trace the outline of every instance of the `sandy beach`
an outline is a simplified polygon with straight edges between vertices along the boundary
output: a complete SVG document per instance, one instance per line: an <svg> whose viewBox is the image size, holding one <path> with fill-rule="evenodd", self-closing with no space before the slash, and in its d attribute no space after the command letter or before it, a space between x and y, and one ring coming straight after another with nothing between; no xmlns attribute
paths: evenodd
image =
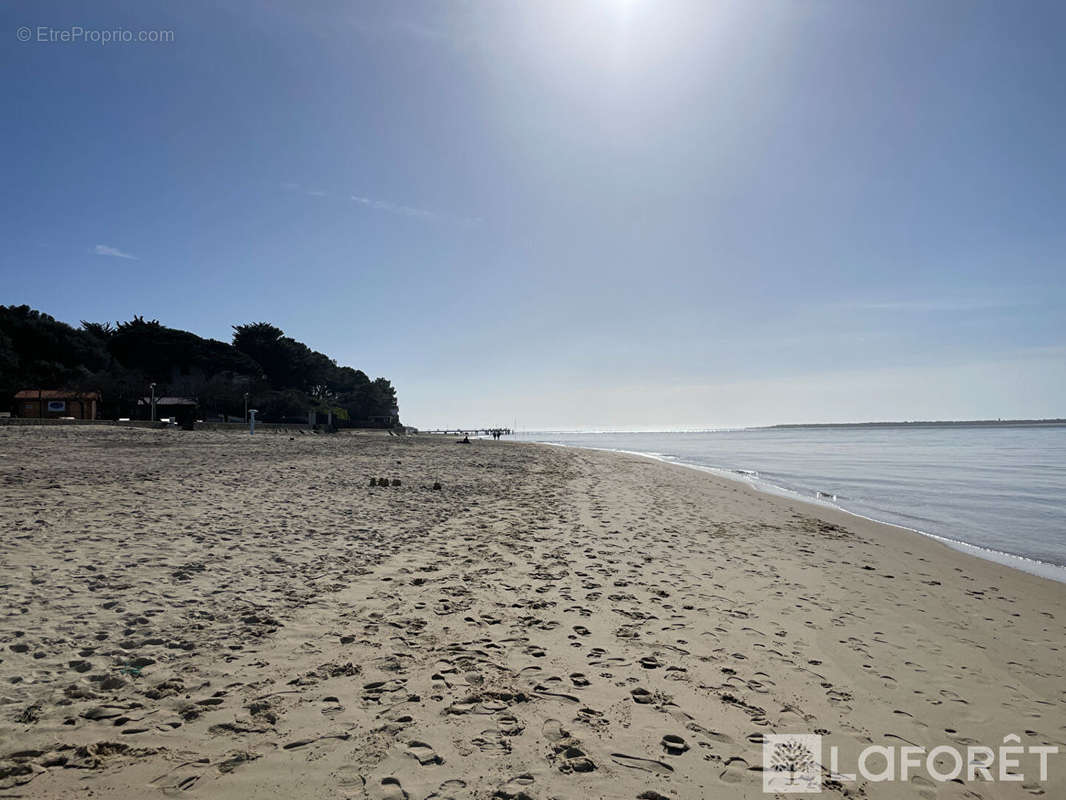
<svg viewBox="0 0 1066 800"><path fill-rule="evenodd" d="M851 773L866 746L999 746L1012 733L1026 746L1058 747L1041 782L1034 756L1020 756L1022 781L966 779L936 783L916 769L907 781L826 780L823 795L870 798L1066 798L1066 587L949 549L921 536L835 511L765 494L712 475L634 456L487 440L459 447L451 437L215 433L72 427L0 429L0 797L378 798L763 798L762 743L769 733L811 733L839 750L839 770Z"/></svg>

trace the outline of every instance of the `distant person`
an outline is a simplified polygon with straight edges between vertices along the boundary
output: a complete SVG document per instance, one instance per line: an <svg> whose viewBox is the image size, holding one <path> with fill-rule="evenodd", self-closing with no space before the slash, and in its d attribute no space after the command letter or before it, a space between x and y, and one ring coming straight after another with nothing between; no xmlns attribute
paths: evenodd
<svg viewBox="0 0 1066 800"><path fill-rule="evenodd" d="M457 443L462 444L469 444L471 443L468 435L464 435L463 439L459 440L457 440Z"/></svg>

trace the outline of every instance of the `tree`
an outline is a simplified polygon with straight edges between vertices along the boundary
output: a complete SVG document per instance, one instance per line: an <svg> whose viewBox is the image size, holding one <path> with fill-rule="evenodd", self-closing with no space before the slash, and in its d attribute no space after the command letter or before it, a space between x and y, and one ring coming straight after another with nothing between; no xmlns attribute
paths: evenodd
<svg viewBox="0 0 1066 800"><path fill-rule="evenodd" d="M0 330L0 395L6 396L11 395L18 391L17 378L19 371L19 358L13 342L7 334Z"/></svg>
<svg viewBox="0 0 1066 800"><path fill-rule="evenodd" d="M335 360L286 335L280 328L264 321L233 326L233 344L201 337L137 315L116 325L82 320L78 330L26 306L0 306L0 404L11 404L15 391L26 388L64 388L102 393L101 414L108 417L133 415L138 399L147 395L149 383L157 383L157 395L172 394L198 398L202 413L242 415L245 392L262 412L260 419L305 418L309 409L332 410L339 421L365 425L373 417L396 416L396 392L386 378L371 379L362 371L337 364Z"/></svg>
<svg viewBox="0 0 1066 800"><path fill-rule="evenodd" d="M11 394L19 389L64 387L82 379L93 371L105 368L109 359L105 346L84 331L78 330L47 315L23 305L19 306L0 306L0 363L5 393Z"/></svg>
<svg viewBox="0 0 1066 800"><path fill-rule="evenodd" d="M82 319L81 324L82 330L99 340L105 342L116 332L110 322L103 323L83 321Z"/></svg>

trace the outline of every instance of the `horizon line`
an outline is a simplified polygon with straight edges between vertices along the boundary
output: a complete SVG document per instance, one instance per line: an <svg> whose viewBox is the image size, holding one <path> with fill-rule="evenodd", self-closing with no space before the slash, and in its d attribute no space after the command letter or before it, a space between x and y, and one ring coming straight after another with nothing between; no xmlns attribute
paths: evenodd
<svg viewBox="0 0 1066 800"><path fill-rule="evenodd" d="M1066 417L1050 417L1046 418L1011 418L916 420L877 420L853 422L809 422L722 426L689 426L646 428L609 426L591 427L543 428L539 427L515 428L515 433L690 433L777 429L782 428L898 426L953 426L972 425L976 426L1017 425L1066 425ZM462 431L464 427L448 427L447 430ZM467 430L474 430L480 427L468 426Z"/></svg>

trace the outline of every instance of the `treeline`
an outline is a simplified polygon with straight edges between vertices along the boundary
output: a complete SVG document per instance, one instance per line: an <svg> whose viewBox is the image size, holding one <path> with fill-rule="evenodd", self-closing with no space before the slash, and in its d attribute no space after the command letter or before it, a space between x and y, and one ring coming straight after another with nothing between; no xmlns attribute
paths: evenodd
<svg viewBox="0 0 1066 800"><path fill-rule="evenodd" d="M305 420L309 411L331 412L339 425L387 424L388 418L397 423L397 398L389 379L371 379L360 370L338 365L333 359L284 334L282 330L264 321L235 326L231 344L206 338L138 317L115 324L83 321L78 329L27 306L0 306L0 410L14 409L13 394L22 389L64 389L100 392L102 399L98 414L103 418L144 416L144 407L138 409L137 400L148 396L150 383L156 383L156 396L195 397L201 418L223 415L243 417L246 393L251 407L259 409L259 418L270 421Z"/></svg>

